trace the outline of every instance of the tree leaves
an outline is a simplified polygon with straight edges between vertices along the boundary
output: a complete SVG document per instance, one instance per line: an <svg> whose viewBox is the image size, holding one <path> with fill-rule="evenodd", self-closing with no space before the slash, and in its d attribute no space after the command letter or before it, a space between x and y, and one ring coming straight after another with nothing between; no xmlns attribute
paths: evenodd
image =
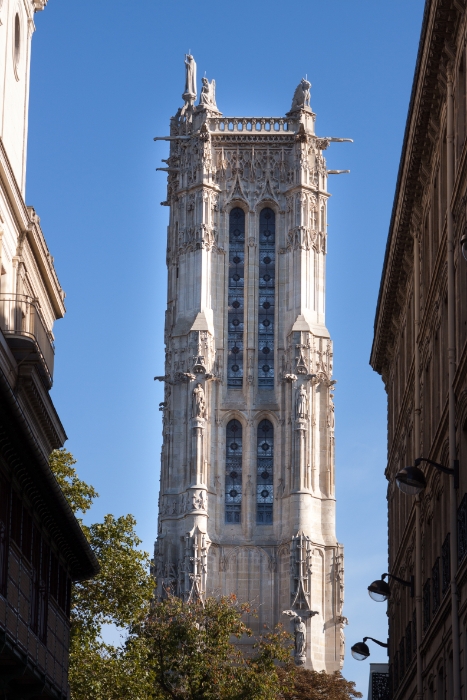
<svg viewBox="0 0 467 700"><path fill-rule="evenodd" d="M100 573L93 579L72 584L70 658L69 678L72 700L120 700L124 697L130 700L146 700L151 697L150 689L147 685L149 674L145 660L147 656L144 645L137 639L133 638L130 643L114 646L104 643L101 636L103 625L111 624L123 630L129 629L148 614L153 594L154 582L149 572L149 555L139 549L141 542L135 531L136 521L132 515L117 517L107 514L102 523L81 526L100 564ZM70 453L63 449L54 451L50 457L50 466L73 511L85 513L98 495L94 488L78 478L74 465L76 461Z"/></svg>
<svg viewBox="0 0 467 700"><path fill-rule="evenodd" d="M339 672L332 675L294 668L291 655L291 636L279 626L256 639L242 618L255 613L249 604L240 604L234 596L187 602L172 596L160 601L153 601L154 582L149 572L149 555L139 549L141 542L135 531L136 521L132 515L118 517L108 514L101 523L81 526L100 564L100 572L94 579L73 584L72 591L69 681L72 700L203 700L345 700L360 698L354 683L346 681ZM86 513L98 495L94 488L78 478L75 468L76 460L64 449L51 453L50 466L74 513ZM106 645L101 636L103 625L111 624L128 633L121 646Z"/></svg>

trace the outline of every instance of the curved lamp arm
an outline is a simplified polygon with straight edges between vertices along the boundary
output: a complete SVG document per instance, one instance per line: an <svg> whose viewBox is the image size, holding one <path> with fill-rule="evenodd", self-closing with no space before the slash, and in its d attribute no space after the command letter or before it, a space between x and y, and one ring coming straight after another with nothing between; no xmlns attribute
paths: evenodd
<svg viewBox="0 0 467 700"><path fill-rule="evenodd" d="M434 461L427 458L419 457L414 461L414 466L418 467L422 462L426 462L437 469L454 477L454 488L457 490L459 487L459 461L454 459L454 468L449 468Z"/></svg>
<svg viewBox="0 0 467 700"><path fill-rule="evenodd" d="M412 598L413 598L415 593L414 586L414 576L411 576L409 581L404 580L394 575L388 573L384 573L381 578L383 580L387 577L395 579L397 581L403 585L410 588L410 593Z"/></svg>
<svg viewBox="0 0 467 700"><path fill-rule="evenodd" d="M365 642L369 639L380 646L384 648L388 648L388 643L383 643L371 637L364 637L363 640L363 642ZM389 640L388 641L389 643Z"/></svg>

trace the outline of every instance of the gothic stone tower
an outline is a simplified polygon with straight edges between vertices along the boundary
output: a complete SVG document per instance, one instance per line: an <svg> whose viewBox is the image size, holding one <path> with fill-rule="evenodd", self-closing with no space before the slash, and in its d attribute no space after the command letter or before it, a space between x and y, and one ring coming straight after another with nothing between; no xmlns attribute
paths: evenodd
<svg viewBox="0 0 467 700"><path fill-rule="evenodd" d="M223 117L216 106L214 81L204 83L199 104L196 108L196 66L191 56L186 57L185 105L171 120L170 137L157 137L171 142L167 161L168 193L165 205L170 207L167 248L168 296L165 328L166 360L164 381L162 466L155 568L160 595L166 588L185 598L235 593L241 601L253 601L260 615L248 621L252 628L289 622L282 611L293 610L306 624L305 643L295 661L329 673L342 667L344 646L343 587L343 550L335 535L333 360L332 343L325 325L325 286L327 170L323 152L334 139L315 136L315 115L309 106L310 84L303 80L295 91L292 108L285 117Z"/></svg>

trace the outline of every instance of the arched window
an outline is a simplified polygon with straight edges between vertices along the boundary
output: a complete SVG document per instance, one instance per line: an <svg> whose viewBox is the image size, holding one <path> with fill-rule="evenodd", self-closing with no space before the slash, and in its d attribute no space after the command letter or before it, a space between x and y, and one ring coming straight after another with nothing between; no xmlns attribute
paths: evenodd
<svg viewBox="0 0 467 700"><path fill-rule="evenodd" d="M241 387L243 380L243 356L244 308L244 266L245 244L245 215L242 209L237 207L231 211L229 222L229 264L228 309L228 369L227 373L228 387Z"/></svg>
<svg viewBox="0 0 467 700"><path fill-rule="evenodd" d="M228 423L226 431L226 467L225 490L225 523L241 523L242 483L242 424L237 420L233 420Z"/></svg>
<svg viewBox="0 0 467 700"><path fill-rule="evenodd" d="M274 320L275 298L275 213L269 208L264 208L260 214L259 257L259 290L258 329L258 385L260 389L272 389L274 385Z"/></svg>
<svg viewBox="0 0 467 700"><path fill-rule="evenodd" d="M15 15L14 26L14 64L15 70L19 63L21 44L21 34L20 19L18 13Z"/></svg>
<svg viewBox="0 0 467 700"><path fill-rule="evenodd" d="M263 420L258 424L257 437L257 515L256 520L257 524L272 524L273 518L273 482L274 454L274 433L272 423L267 420Z"/></svg>

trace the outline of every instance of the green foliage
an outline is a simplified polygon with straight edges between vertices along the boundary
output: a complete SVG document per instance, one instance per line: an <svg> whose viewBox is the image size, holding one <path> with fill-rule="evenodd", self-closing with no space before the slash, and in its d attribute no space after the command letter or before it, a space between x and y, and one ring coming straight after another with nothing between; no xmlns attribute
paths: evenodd
<svg viewBox="0 0 467 700"><path fill-rule="evenodd" d="M282 695L283 700L329 700L351 700L362 697L361 693L355 690L355 683L345 679L339 671L332 674L328 674L299 668L295 671L293 681ZM280 671L284 678L286 672Z"/></svg>
<svg viewBox="0 0 467 700"><path fill-rule="evenodd" d="M103 522L89 525L80 524L100 564L100 572L94 579L74 584L72 588L70 656L69 680L72 700L119 700L124 697L130 700L140 700L150 697L145 689L147 670L142 660L147 657L140 641L136 639L117 647L103 643L101 635L103 625L112 624L123 630L137 624L148 612L153 593L154 583L149 573L149 558L147 553L140 551L141 540L137 536L135 530L136 521L132 515L117 517L106 515ZM78 478L74 465L76 461L70 453L63 449L54 451L50 458L50 466L73 511L85 513L91 507L93 499L98 495L94 488Z"/></svg>
<svg viewBox="0 0 467 700"><path fill-rule="evenodd" d="M154 604L148 618L135 630L135 634L146 641L148 655L147 662L153 676L154 686L154 700L170 699L175 700L275 700L288 678L281 681L276 663L290 664L290 648L286 643L291 637L280 628L248 643L248 638L253 635L241 617L251 611L247 605L239 605L233 595L229 598L208 598L203 605L198 601L186 603L175 597L170 597ZM241 639L244 644L234 644L233 638Z"/></svg>
<svg viewBox="0 0 467 700"><path fill-rule="evenodd" d="M91 506L94 499L98 497L98 494L93 487L80 480L73 465L77 463L71 453L63 449L59 449L52 452L49 458L49 463L52 471L72 509L75 514L79 512L86 513Z"/></svg>
<svg viewBox="0 0 467 700"><path fill-rule="evenodd" d="M332 675L297 669L291 663L290 637L280 626L255 640L243 617L255 614L248 604L240 605L234 597L217 599L208 598L203 605L198 600L188 603L171 596L157 603L152 600L154 583L149 573L149 556L139 549L141 542L135 532L136 520L130 515L118 517L106 515L103 522L81 526L100 564L100 572L94 579L73 584L72 592L69 682L72 700L188 700L334 700L352 700L361 697L354 684L345 680L339 672ZM55 450L50 457L50 465L74 513L86 513L98 495L94 488L77 478L74 457L65 450ZM112 624L127 634L121 646L104 644L101 634L105 624Z"/></svg>

